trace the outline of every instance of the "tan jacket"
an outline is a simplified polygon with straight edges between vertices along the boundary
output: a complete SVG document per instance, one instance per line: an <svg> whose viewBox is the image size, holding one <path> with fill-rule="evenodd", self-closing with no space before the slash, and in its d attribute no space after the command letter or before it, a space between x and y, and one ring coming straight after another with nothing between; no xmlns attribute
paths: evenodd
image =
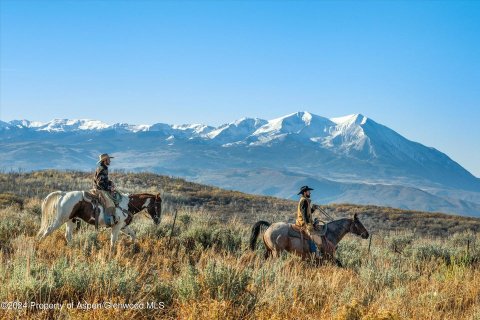
<svg viewBox="0 0 480 320"><path fill-rule="evenodd" d="M307 227L307 226L311 228L313 225L311 201L310 199L303 196L302 196L298 203L296 224L300 227Z"/></svg>

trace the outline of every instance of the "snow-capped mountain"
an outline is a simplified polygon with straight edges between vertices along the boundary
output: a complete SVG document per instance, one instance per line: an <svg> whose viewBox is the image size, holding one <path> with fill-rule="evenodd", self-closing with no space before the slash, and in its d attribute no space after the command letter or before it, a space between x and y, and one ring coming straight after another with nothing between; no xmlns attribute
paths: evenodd
<svg viewBox="0 0 480 320"><path fill-rule="evenodd" d="M250 138L250 144L255 145L259 145L266 144L285 139L288 137L302 141L314 140L328 135L328 128L335 124L328 119L305 112L298 112L286 116L271 120L253 132Z"/></svg>
<svg viewBox="0 0 480 320"><path fill-rule="evenodd" d="M204 137L215 141L219 143L226 144L231 144L237 142L241 142L250 136L254 132L259 128L268 123L265 120L256 118L255 119L249 118L243 118L232 123L225 124L207 133Z"/></svg>
<svg viewBox="0 0 480 320"><path fill-rule="evenodd" d="M480 216L480 180L440 151L409 140L390 129L361 114L328 119L308 112L297 112L271 120L245 118L216 127L200 124L173 125L162 123L143 125L119 123L109 125L100 121L83 119L79 120L57 119L45 123L23 120L0 122L0 169L19 169L31 170L51 168L93 170L98 154L107 152L116 154L112 169L149 170L242 191L295 198L298 187L303 184L314 185L319 192L314 194L314 200L322 202L341 202L367 203L433 211L439 211Z"/></svg>
<svg viewBox="0 0 480 320"><path fill-rule="evenodd" d="M102 130L107 128L110 126L100 121L83 119L78 120L60 119L55 119L51 121L46 123L24 120L15 120L10 122L10 125L14 126L21 129L26 128L32 129L37 131L60 132L70 132L84 130Z"/></svg>

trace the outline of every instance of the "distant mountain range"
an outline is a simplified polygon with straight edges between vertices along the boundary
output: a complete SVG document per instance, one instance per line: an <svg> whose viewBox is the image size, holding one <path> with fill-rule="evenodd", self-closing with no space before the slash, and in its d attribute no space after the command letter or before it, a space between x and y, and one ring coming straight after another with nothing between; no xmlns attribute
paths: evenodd
<svg viewBox="0 0 480 320"><path fill-rule="evenodd" d="M245 118L217 127L200 124L172 125L161 123L150 125L135 125L124 123L109 125L100 121L57 119L46 123L24 120L0 122L0 169L9 170L67 169L94 170L98 154L107 152L116 156L110 168L134 171L151 171L245 192L294 198L300 186L307 184L315 188L312 199L319 203L344 202L383 205L408 209L443 212L480 217L480 180L440 151L409 140L390 129L360 114L328 119L308 112L298 112L272 120Z"/></svg>

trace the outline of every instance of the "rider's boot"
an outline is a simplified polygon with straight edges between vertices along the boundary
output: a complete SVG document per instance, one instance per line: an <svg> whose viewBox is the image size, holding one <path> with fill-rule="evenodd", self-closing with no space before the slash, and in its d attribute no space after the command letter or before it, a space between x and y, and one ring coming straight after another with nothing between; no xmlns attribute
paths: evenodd
<svg viewBox="0 0 480 320"><path fill-rule="evenodd" d="M321 250L322 246L322 242L321 237L313 232L311 232L310 235L316 248L316 249L315 253L317 258L321 259L322 257Z"/></svg>

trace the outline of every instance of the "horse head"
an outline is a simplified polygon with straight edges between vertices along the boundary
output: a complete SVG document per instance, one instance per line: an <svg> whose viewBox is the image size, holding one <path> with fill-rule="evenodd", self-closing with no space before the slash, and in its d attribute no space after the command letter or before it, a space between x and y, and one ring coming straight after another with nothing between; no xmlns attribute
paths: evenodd
<svg viewBox="0 0 480 320"><path fill-rule="evenodd" d="M150 206L149 207L148 211L150 215L154 221L155 224L159 224L160 220L161 213L162 207L161 208L162 202L162 200L160 196L160 193L157 193L154 198L153 204ZM152 208L153 206L153 210Z"/></svg>
<svg viewBox="0 0 480 320"><path fill-rule="evenodd" d="M129 210L133 213L137 213L145 209L146 209L148 213L153 220L155 224L159 224L160 221L162 200L160 194L161 193L153 194L148 194L145 193L141 194L134 194L130 195Z"/></svg>
<svg viewBox="0 0 480 320"><path fill-rule="evenodd" d="M357 214L355 213L353 217L352 222L350 226L350 232L357 235L361 236L363 239L367 239L369 236L369 234L365 227L363 225L358 218Z"/></svg>

